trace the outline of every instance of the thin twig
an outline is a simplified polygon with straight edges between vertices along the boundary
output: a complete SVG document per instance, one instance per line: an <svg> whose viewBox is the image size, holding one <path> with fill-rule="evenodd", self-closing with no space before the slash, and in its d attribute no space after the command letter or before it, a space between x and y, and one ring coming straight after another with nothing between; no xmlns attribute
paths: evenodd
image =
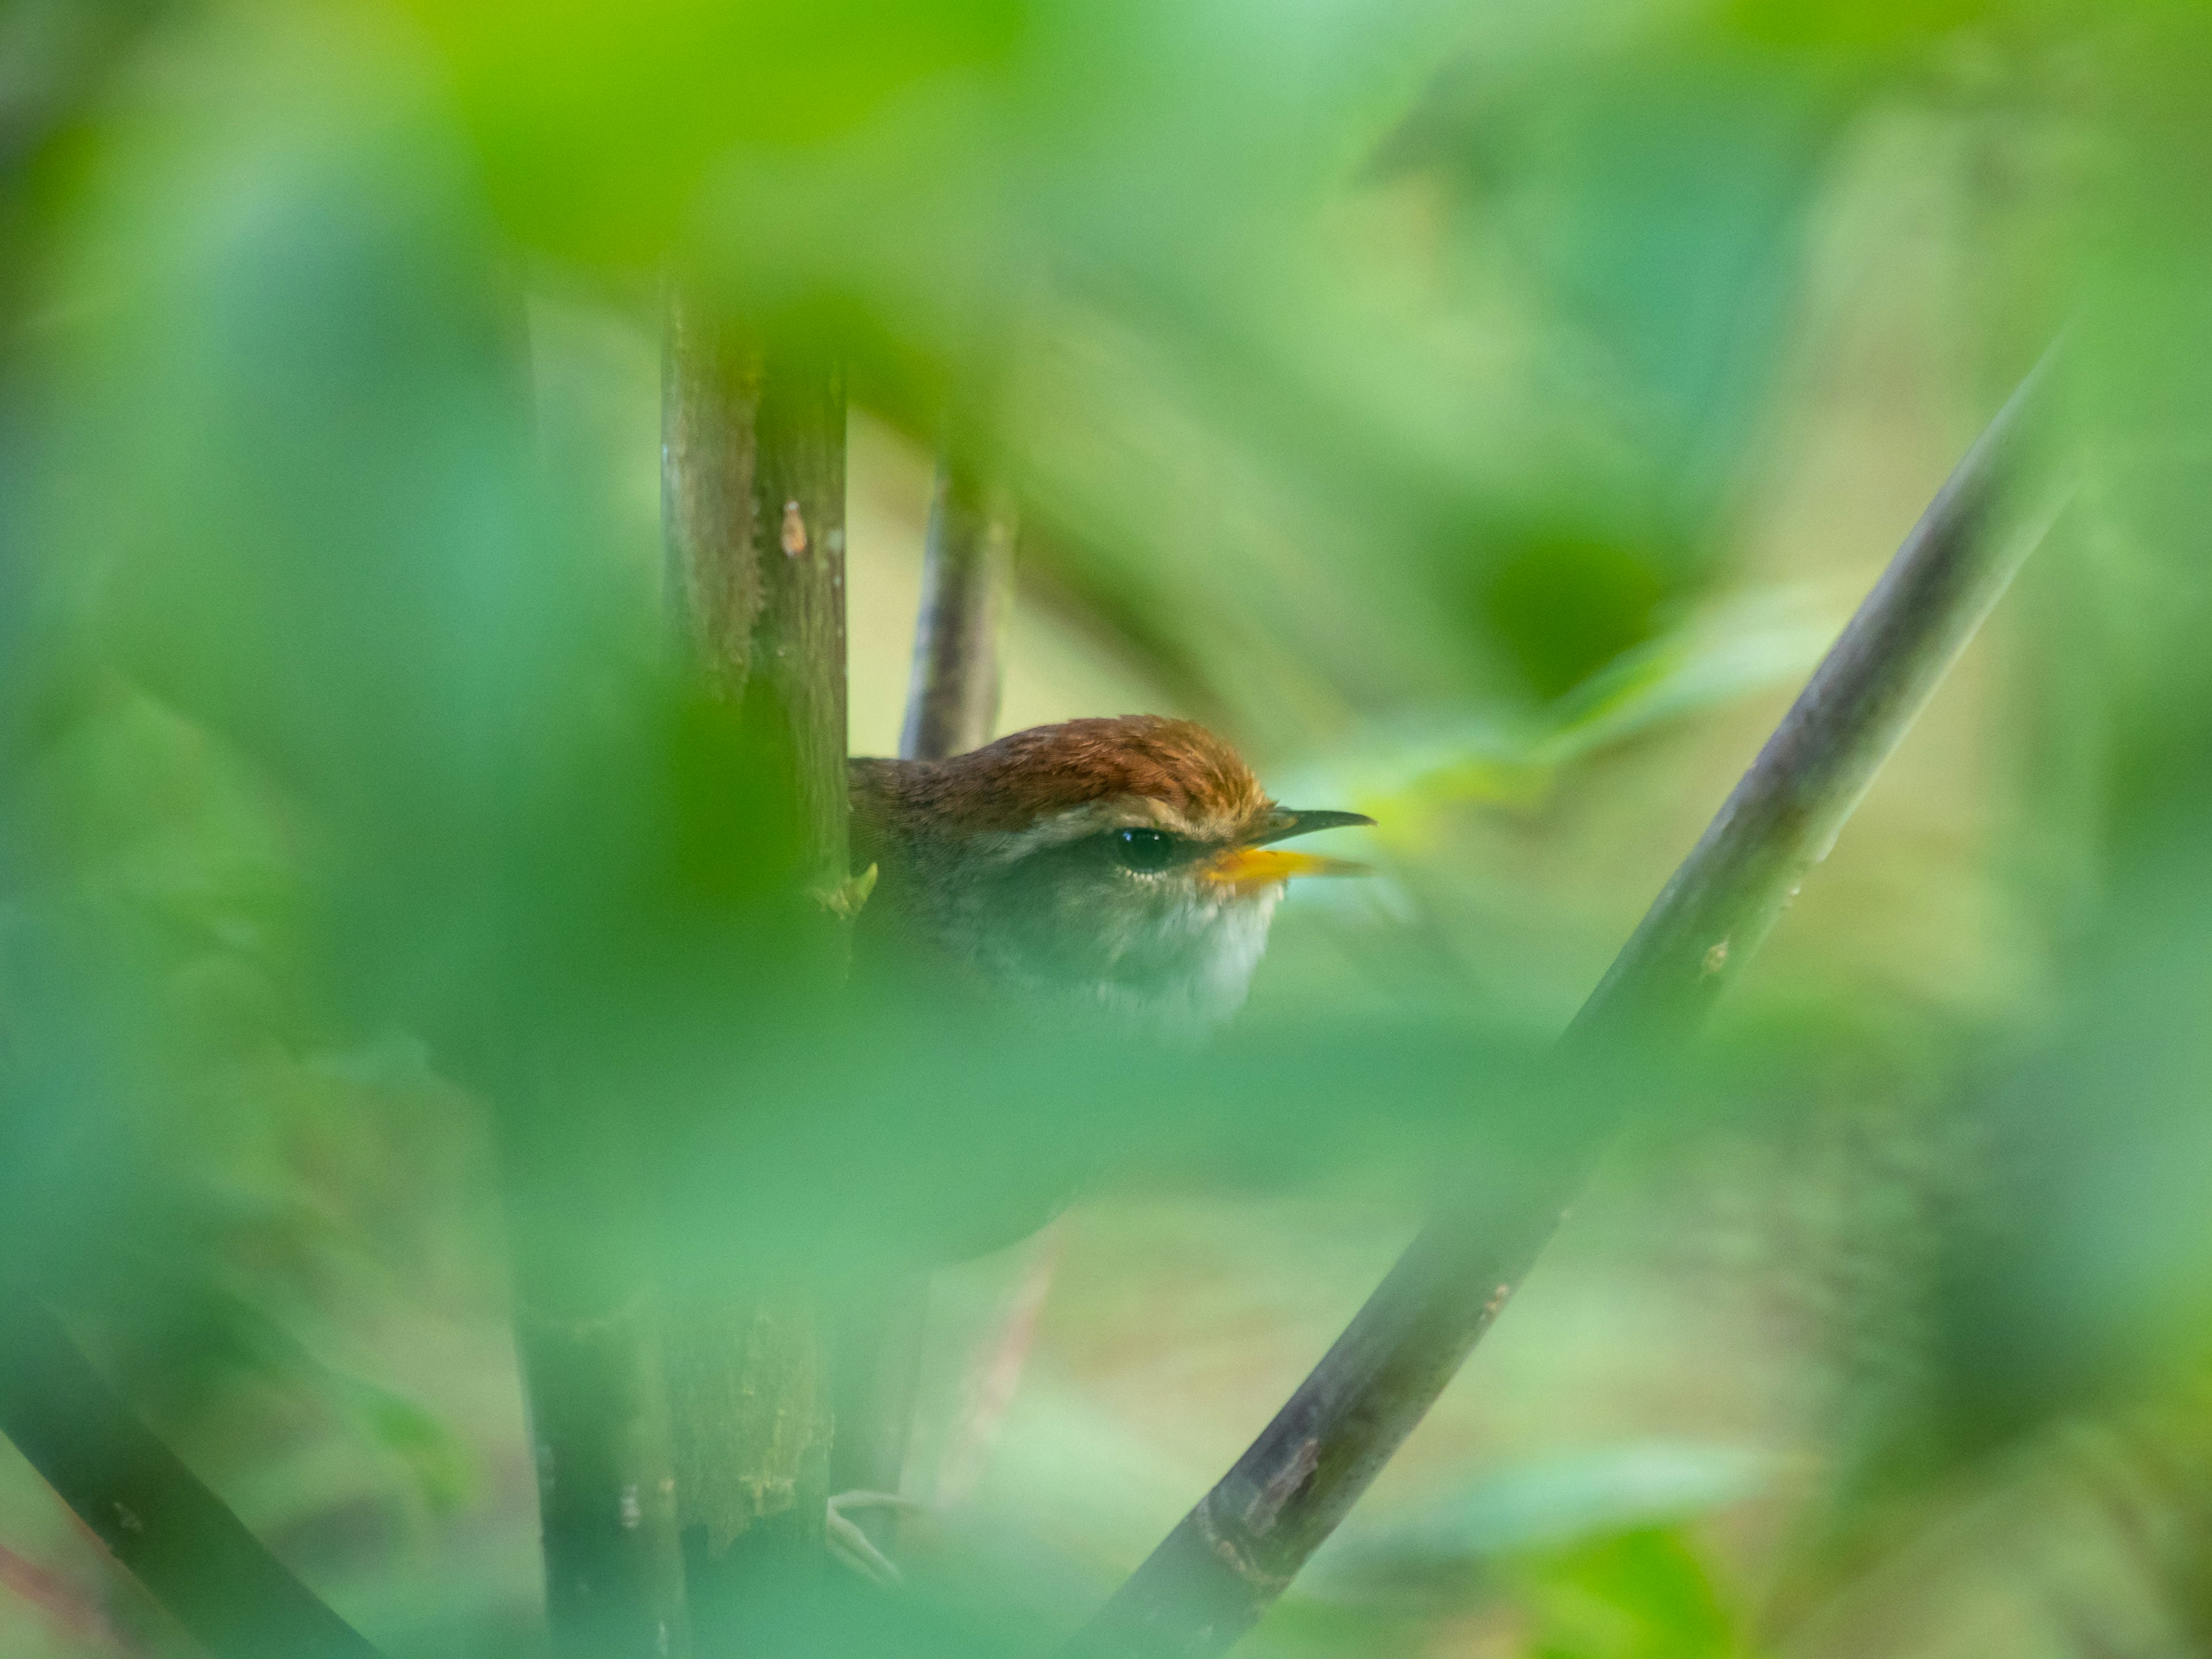
<svg viewBox="0 0 2212 1659"><path fill-rule="evenodd" d="M927 532L922 587L900 755L908 760L939 760L989 741L997 719L1001 691L1001 641L1012 602L1015 515L1012 500L976 463L965 419L956 410L942 448ZM897 1491L902 1481L927 1330L928 1272L925 1269L886 1271L878 1281L852 1291L837 1342L838 1433L833 1453L833 1486ZM875 1516L878 1542L888 1541L897 1526L896 1512Z"/></svg>
<svg viewBox="0 0 2212 1659"><path fill-rule="evenodd" d="M1624 1039L1673 1043L1686 1038L1771 927L1805 874L1822 859L1872 779L2036 543L2036 534L2002 534L1996 509L2046 363L2021 387L1953 474L1698 843L1667 885L1572 1024L1561 1046L1577 1064L1594 1061ZM1216 1655L1231 1647L1280 1595L1419 1421L1530 1269L1633 1099L1617 1089L1510 1185L1440 1208L1267 1428L1079 1635L1070 1652L1079 1659Z"/></svg>
<svg viewBox="0 0 2212 1659"><path fill-rule="evenodd" d="M940 459L928 526L922 593L901 753L907 759L935 760L979 746L990 739L998 713L1001 685L1000 641L1011 603L1015 527L1014 508L1006 491L994 487L957 440L948 440Z"/></svg>
<svg viewBox="0 0 2212 1659"><path fill-rule="evenodd" d="M47 1310L23 1295L0 1291L0 1431L165 1610L217 1659L376 1659L376 1650L302 1584L112 1391Z"/></svg>

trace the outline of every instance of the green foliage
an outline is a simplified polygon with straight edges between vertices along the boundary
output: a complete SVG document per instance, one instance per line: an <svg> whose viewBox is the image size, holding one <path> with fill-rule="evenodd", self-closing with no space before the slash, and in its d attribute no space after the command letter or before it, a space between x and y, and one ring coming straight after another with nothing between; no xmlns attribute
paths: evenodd
<svg viewBox="0 0 2212 1659"><path fill-rule="evenodd" d="M1719 1659L1739 1652L1723 1596L1684 1540L1668 1532L1652 1530L1626 1534L1555 1562L1539 1576L1534 1595L1539 1608L1532 1651L1542 1659Z"/></svg>
<svg viewBox="0 0 2212 1659"><path fill-rule="evenodd" d="M1537 1061L1980 422L2062 327L2069 343L2024 518L2069 481L2050 544L1753 968L1713 1050L1650 1085L1653 1106L1464 1379L1253 1650L1642 1656L1918 1651L1987 1605L2063 1642L2072 1619L2190 1630L2202 1604L2207 1141L2212 589L2205 574L2211 32L2187 5L1746 0L640 0L621 6L481 0L18 0L0 25L0 1269L58 1305L117 1384L281 1553L393 1655L538 1651L534 1510L501 1230L508 1206L560 1232L580 1279L945 1261L1018 1239L1070 1201L1036 1353L996 1425L975 1429L1031 1247L939 1274L948 1330L927 1363L908 1598L841 1606L860 1648L1037 1652L1076 1623L1235 1455L1462 1169L1509 1192L1532 1150L1607 1104L1540 1076ZM1291 896L1246 1021L1198 1050L956 1024L933 994L811 1000L821 936L771 720L704 703L668 672L658 574L657 296L673 271L718 304L836 352L856 408L849 557L855 685L901 681L931 451L955 404L1024 506L1009 720L1170 708L1217 724L1292 804L1367 811L1380 828L1336 839L1378 878ZM22 1465L0 1460L0 1545L76 1585L97 1619L49 1618L0 1582L0 1651L176 1650ZM620 1237L562 1212L566 1182L636 1163L664 1201Z"/></svg>

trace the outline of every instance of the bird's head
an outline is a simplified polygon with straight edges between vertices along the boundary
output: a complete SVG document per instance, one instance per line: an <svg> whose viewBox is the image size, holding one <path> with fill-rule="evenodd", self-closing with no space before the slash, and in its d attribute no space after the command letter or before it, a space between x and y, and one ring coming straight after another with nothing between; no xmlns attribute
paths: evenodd
<svg viewBox="0 0 2212 1659"><path fill-rule="evenodd" d="M1082 720L1017 732L984 748L940 762L854 762L856 862L879 864L882 881L871 906L902 933L967 963L997 983L1182 1024L1219 1019L1240 1005L1266 941L1273 910L1291 877L1348 872L1358 866L1288 849L1279 843L1311 830L1373 822L1358 813L1289 810L1274 803L1231 746L1194 722L1150 716Z"/></svg>

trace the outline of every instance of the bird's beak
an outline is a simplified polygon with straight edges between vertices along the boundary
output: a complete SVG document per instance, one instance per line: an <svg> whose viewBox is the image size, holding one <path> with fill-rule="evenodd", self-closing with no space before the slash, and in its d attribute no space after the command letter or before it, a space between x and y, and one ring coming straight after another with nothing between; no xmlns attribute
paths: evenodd
<svg viewBox="0 0 2212 1659"><path fill-rule="evenodd" d="M1244 840L1245 848L1262 848L1292 837L1329 829L1346 827L1372 827L1376 821L1361 813L1337 811L1301 811L1276 806L1255 832Z"/></svg>
<svg viewBox="0 0 2212 1659"><path fill-rule="evenodd" d="M1273 843L1304 834L1332 828L1373 825L1374 820L1360 813L1331 811L1295 811L1278 807L1250 838L1212 859L1203 869L1207 879L1241 891L1276 884L1297 876L1338 876L1366 873L1367 866L1356 862L1275 848Z"/></svg>

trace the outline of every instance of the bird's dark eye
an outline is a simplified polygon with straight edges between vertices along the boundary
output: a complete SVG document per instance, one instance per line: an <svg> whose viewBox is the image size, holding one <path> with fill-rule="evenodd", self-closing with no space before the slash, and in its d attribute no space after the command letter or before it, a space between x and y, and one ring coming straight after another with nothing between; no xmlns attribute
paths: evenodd
<svg viewBox="0 0 2212 1659"><path fill-rule="evenodd" d="M1132 871L1149 873L1164 870L1177 860L1181 849L1177 836L1154 829L1130 828L1114 832L1109 842L1117 861Z"/></svg>

